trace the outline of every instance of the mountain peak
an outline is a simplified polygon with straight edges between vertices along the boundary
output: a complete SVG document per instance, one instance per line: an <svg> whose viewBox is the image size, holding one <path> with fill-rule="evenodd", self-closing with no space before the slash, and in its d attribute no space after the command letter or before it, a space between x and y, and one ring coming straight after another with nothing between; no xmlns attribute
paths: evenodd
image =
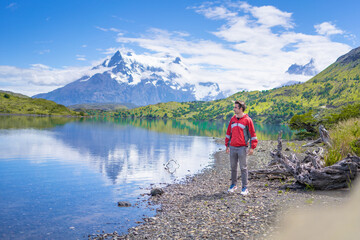
<svg viewBox="0 0 360 240"><path fill-rule="evenodd" d="M173 63L178 64L182 61L181 60L180 57L176 57L174 61L173 62Z"/></svg>
<svg viewBox="0 0 360 240"><path fill-rule="evenodd" d="M315 75L318 73L314 65L314 60L315 59L311 58L310 62L304 65L292 64L288 69L286 72L286 73L298 75L314 76Z"/></svg>
<svg viewBox="0 0 360 240"><path fill-rule="evenodd" d="M123 58L119 50L111 57L111 58L107 66L108 67L112 67L118 64L123 61Z"/></svg>

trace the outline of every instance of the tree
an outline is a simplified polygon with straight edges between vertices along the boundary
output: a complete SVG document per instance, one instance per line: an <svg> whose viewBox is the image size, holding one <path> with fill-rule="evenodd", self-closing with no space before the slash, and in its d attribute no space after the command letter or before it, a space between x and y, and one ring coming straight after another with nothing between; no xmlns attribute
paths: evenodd
<svg viewBox="0 0 360 240"><path fill-rule="evenodd" d="M312 137L316 136L317 132L317 127L319 123L312 115L314 111L310 111L306 113L301 115L301 114L294 115L290 120L290 128L294 130L298 130L302 131L298 133L298 137L303 138L308 137ZM304 130L306 131L304 133L303 129Z"/></svg>

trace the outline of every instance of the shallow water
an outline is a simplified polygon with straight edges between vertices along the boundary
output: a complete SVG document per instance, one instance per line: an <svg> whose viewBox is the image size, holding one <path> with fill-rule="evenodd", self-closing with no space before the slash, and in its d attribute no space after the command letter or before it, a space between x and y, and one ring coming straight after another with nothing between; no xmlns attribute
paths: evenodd
<svg viewBox="0 0 360 240"><path fill-rule="evenodd" d="M151 208L147 207L141 194L148 193L151 186L157 186L183 180L186 176L195 174L213 163L211 156L219 147L210 136L221 136L226 126L222 123L175 121L113 120L95 119L79 120L73 119L21 117L8 117L0 116L0 193L0 239L81 239L99 231L126 233L127 229L133 226L145 216L153 216L155 207ZM173 165L170 173L164 168L164 164L171 159L176 160L180 166ZM124 209L117 206L117 201L129 201L133 206Z"/></svg>

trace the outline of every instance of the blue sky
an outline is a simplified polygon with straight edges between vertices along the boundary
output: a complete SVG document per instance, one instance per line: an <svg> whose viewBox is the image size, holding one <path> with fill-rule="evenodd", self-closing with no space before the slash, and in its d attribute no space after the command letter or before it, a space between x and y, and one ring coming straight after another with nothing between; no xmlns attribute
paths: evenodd
<svg viewBox="0 0 360 240"><path fill-rule="evenodd" d="M300 76L289 76L284 73L292 63L305 64L313 57L317 70L322 70L351 49L359 46L360 30L356 12L360 7L359 1L353 0L334 1L330 0L311 0L291 1L287 0L221 1L161 0L98 0L54 1L32 0L13 1L3 0L0 4L0 89L9 90L30 95L55 89L79 78L95 65L112 55L116 50L130 50L138 54L169 54L181 57L186 65L190 66L195 76L199 76L199 81L205 80L218 82L223 89L234 91L241 88L252 90L270 89L288 81L306 81L310 77Z"/></svg>

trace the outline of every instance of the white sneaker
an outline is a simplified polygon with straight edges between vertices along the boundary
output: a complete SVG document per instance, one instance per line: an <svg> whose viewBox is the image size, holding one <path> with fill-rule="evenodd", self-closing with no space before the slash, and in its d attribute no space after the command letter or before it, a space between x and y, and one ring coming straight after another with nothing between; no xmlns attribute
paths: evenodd
<svg viewBox="0 0 360 240"><path fill-rule="evenodd" d="M242 187L241 195L245 196L249 194L249 192L247 188L245 186L243 189Z"/></svg>
<svg viewBox="0 0 360 240"><path fill-rule="evenodd" d="M237 186L232 184L229 188L228 191L229 193L233 193L237 188Z"/></svg>

